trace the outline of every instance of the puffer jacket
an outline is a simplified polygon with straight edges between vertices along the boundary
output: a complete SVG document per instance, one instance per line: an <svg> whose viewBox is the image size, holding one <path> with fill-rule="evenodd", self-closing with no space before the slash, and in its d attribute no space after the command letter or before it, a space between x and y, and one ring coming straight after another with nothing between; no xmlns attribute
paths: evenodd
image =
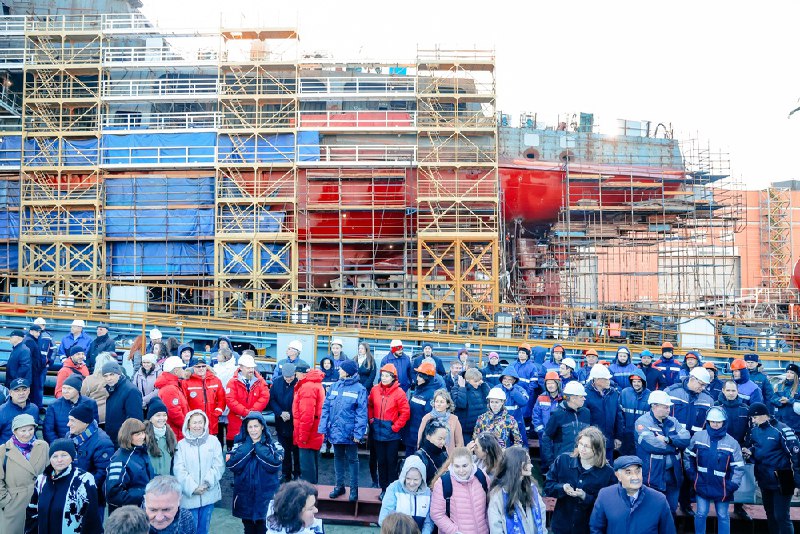
<svg viewBox="0 0 800 534"><path fill-rule="evenodd" d="M330 443L351 445L365 437L367 433L367 393L365 389L360 383L358 374L334 383L324 402L318 429L327 439Z"/></svg>
<svg viewBox="0 0 800 534"><path fill-rule="evenodd" d="M408 392L410 412L410 417L406 427L406 432L404 438L404 444L414 450L418 447L417 436L420 425L422 419L430 410L435 391L438 390L434 377L423 375L426 379L425 383L416 385L416 387Z"/></svg>
<svg viewBox="0 0 800 534"><path fill-rule="evenodd" d="M752 459L755 465L755 477L761 490L772 490L780 488L776 474L776 470L792 469L794 473L794 479L795 487L800 487L800 444L793 430L784 424L774 419L770 420L757 426L752 427L745 443L752 453Z"/></svg>
<svg viewBox="0 0 800 534"><path fill-rule="evenodd" d="M194 373L188 378L181 383L185 395L187 400L189 410L201 410L209 417L209 431L211 435L217 435L219 418L223 413L226 407L226 395L224 386L218 377L208 368L203 378Z"/></svg>
<svg viewBox="0 0 800 534"><path fill-rule="evenodd" d="M464 387L456 386L450 391L455 407L455 414L458 418L462 427L462 432L465 437L465 441L469 441L472 435L478 419L487 409L487 397L490 390L490 385L485 381L476 388L467 382Z"/></svg>
<svg viewBox="0 0 800 534"><path fill-rule="evenodd" d="M610 365L609 370L612 376L612 380L616 383L617 387L621 390L630 385L629 377L634 374L637 368L632 362L632 355L629 349L625 346L618 346L615 356ZM622 351L627 351L628 355L627 364L621 364L619 360L619 356Z"/></svg>
<svg viewBox="0 0 800 534"><path fill-rule="evenodd" d="M398 382L394 381L391 385L387 386L380 383L374 386L370 392L368 400L368 418L375 441L396 441L401 439L400 433L408 421L410 414L410 407L405 393ZM383 366L381 372L388 371L396 374L393 367Z"/></svg>
<svg viewBox="0 0 800 534"><path fill-rule="evenodd" d="M665 358L662 352L662 357L653 363L653 367L659 370L664 378L667 387L679 382L679 377L681 368L681 364L673 357Z"/></svg>
<svg viewBox="0 0 800 534"><path fill-rule="evenodd" d="M105 381L102 375L96 375L92 374L85 378L81 387L81 395L86 396L92 399L97 403L98 409L98 413L100 418L99 423L104 425L106 418L106 404L109 394L105 387Z"/></svg>
<svg viewBox="0 0 800 534"><path fill-rule="evenodd" d="M576 410L568 406L567 401L562 401L552 412L543 432L540 436L540 442L541 464L543 471L547 470L554 460L561 454L567 452L572 452L579 432L590 425L591 416L587 407L582 407Z"/></svg>
<svg viewBox="0 0 800 534"><path fill-rule="evenodd" d="M476 439L479 434L484 432L488 432L494 435L503 449L515 445L523 445L523 438L519 431L519 426L512 415L504 408L495 415L490 409L478 418L473 433L473 439Z"/></svg>
<svg viewBox="0 0 800 534"><path fill-rule="evenodd" d="M584 469L578 457L574 457L569 453L565 453L558 456L552 466L548 471L544 487L544 495L557 499L550 525L550 530L555 534L589 534L588 525L593 506L599 492L602 488L614 485L617 481L613 468L607 463L601 468L594 467L588 470ZM563 489L565 484L569 484L574 488L582 488L586 494L586 499L568 496Z"/></svg>
<svg viewBox="0 0 800 534"><path fill-rule="evenodd" d="M750 378L750 372L746 369L740 370L740 375L739 379L733 379L736 383L740 398L749 406L755 403L764 403L764 400L761 388L754 382Z"/></svg>
<svg viewBox="0 0 800 534"><path fill-rule="evenodd" d="M182 430L184 421L189 410L187 400L179 378L171 373L162 373L155 381L155 386L158 391L158 395L167 408L168 424L175 434L178 441L183 438Z"/></svg>
<svg viewBox="0 0 800 534"><path fill-rule="evenodd" d="M732 401L728 401L721 393L716 404L725 411L727 419L726 423L727 433L733 437L739 443L743 443L749 429L749 423L748 408L738 396Z"/></svg>
<svg viewBox="0 0 800 534"><path fill-rule="evenodd" d="M266 517L268 506L280 484L279 477L285 451L279 443L273 442L264 418L260 412L251 412L244 420L233 449L229 454L226 462L234 477L234 493L232 512L234 517L253 521L262 520ZM263 431L260 441L254 443L247 432L247 423L252 420L256 420L262 425Z"/></svg>
<svg viewBox="0 0 800 534"><path fill-rule="evenodd" d="M775 389L775 393L772 397L771 402L775 410L775 418L790 427L796 432L800 432L800 416L794 412L793 405L796 402L800 402L800 388L792 395L792 388L793 384L784 381ZM781 404L780 399L784 397L788 399L788 403Z"/></svg>
<svg viewBox="0 0 800 534"><path fill-rule="evenodd" d="M182 488L181 507L189 509L194 509L218 502L221 498L221 491L220 482L225 470L221 446L215 435L209 435L209 419L202 410L192 410L187 415L183 428L184 438L178 442L175 454L173 471L175 477L180 483ZM203 416L204 422L203 433L199 436L193 436L189 430L189 421L195 413ZM204 482L208 489L202 495L196 495L192 493Z"/></svg>
<svg viewBox="0 0 800 534"><path fill-rule="evenodd" d="M257 371L252 381L248 387L240 371L238 371L226 386L226 400L229 410L227 431L231 436L239 433L242 421L251 411L263 412L270 401L270 391L265 381Z"/></svg>
<svg viewBox="0 0 800 534"><path fill-rule="evenodd" d="M558 392L554 398L550 393L538 395L532 414L532 423L537 434L541 434L548 422L552 412L563 399Z"/></svg>
<svg viewBox="0 0 800 534"><path fill-rule="evenodd" d="M151 399L159 395L155 382L162 373L162 366L156 363L149 373L145 371L143 367L141 367L137 370L132 379L132 382L142 395L142 399L143 407L146 407Z"/></svg>
<svg viewBox="0 0 800 534"><path fill-rule="evenodd" d="M677 383L667 388L666 392L670 397L673 403L670 415L683 424L691 434L702 429L705 423L708 410L712 407L713 402L710 396L702 392L698 394L693 392L688 389L688 382L689 378L685 378L682 382Z"/></svg>
<svg viewBox="0 0 800 534"><path fill-rule="evenodd" d="M56 475L52 466L48 466L43 473L37 477L34 492L27 510L26 530L28 534L38 533L49 534L57 532L61 534L91 534L103 531L98 510L98 494L93 476L72 464L61 473ZM56 517L53 512L60 512Z"/></svg>
<svg viewBox="0 0 800 534"><path fill-rule="evenodd" d="M635 434L637 443L636 454L642 461L642 468L643 484L662 492L666 490L667 483L666 470L672 469L679 488L682 480L682 472L680 454L690 443L689 433L683 424L673 417L666 417L662 423L656 419L651 411L641 417L636 421ZM667 436L671 442L665 443L658 436Z"/></svg>
<svg viewBox="0 0 800 534"><path fill-rule="evenodd" d="M451 467L452 493L450 501L450 516L446 516L446 504L443 494L443 484L441 479L437 480L432 491L431 504L431 517L441 534L485 534L489 532L487 517L487 496L480 482L474 473L477 468L474 468L473 473L466 482L459 481L452 472Z"/></svg>
<svg viewBox="0 0 800 534"><path fill-rule="evenodd" d="M20 407L12 402L10 396L0 407L0 443L4 443L12 437L12 424L15 417L22 414L28 414L32 416L36 422L39 417L39 408L27 400L25 407Z"/></svg>
<svg viewBox="0 0 800 534"><path fill-rule="evenodd" d="M104 485L111 458L115 452L113 444L108 435L100 428L95 421L89 425L85 431L78 435L69 435L76 447L75 465L94 476L95 484L98 489L98 501L100 506L105 506Z"/></svg>
<svg viewBox="0 0 800 534"><path fill-rule="evenodd" d="M502 372L504 367L501 363L493 365L487 363L485 367L481 369L483 376L484 381L488 384L490 388L499 385Z"/></svg>
<svg viewBox="0 0 800 534"><path fill-rule="evenodd" d="M294 420L293 438L295 444L302 449L320 450L323 443L323 437L319 427L325 396L324 390L321 383L325 374L316 369L311 369L303 379L299 380L295 386L295 391L292 409L292 416Z"/></svg>
<svg viewBox="0 0 800 534"><path fill-rule="evenodd" d="M67 356L71 347L77 344L87 351L91 343L91 337L83 330L77 338L70 332L61 339L57 353L60 360L63 361Z"/></svg>
<svg viewBox="0 0 800 534"><path fill-rule="evenodd" d="M426 467L417 455L410 455L404 463L399 478L390 484L386 490L381 506L378 522L380 527L388 515L395 512L401 513L412 517L420 529L421 534L432 534L434 525L430 515L431 491L426 482ZM421 483L415 492L411 492L404 486L404 482L410 469L415 469L420 473Z"/></svg>
<svg viewBox="0 0 800 534"><path fill-rule="evenodd" d="M77 374L82 378L86 378L89 373L89 369L85 364L77 365L73 362L72 358L66 358L64 361L60 370L58 371L54 396L59 399L62 395L61 389L64 381L73 374Z"/></svg>
<svg viewBox="0 0 800 534"><path fill-rule="evenodd" d="M589 411L591 425L598 427L606 438L606 454L609 462L613 457L615 439L622 439L624 427L622 412L620 405L620 393L612 386L601 393L592 383L586 388L587 392L585 406Z"/></svg>
<svg viewBox="0 0 800 534"><path fill-rule="evenodd" d="M117 434L124 421L129 418L133 418L143 421L143 410L141 393L134 387L128 378L120 375L118 383L113 387L106 385L106 388L109 392L109 396L106 402L107 411L106 416L105 429L115 444L117 444Z"/></svg>
<svg viewBox="0 0 800 534"><path fill-rule="evenodd" d="M93 410L95 422L99 419L97 405L95 401L85 396L80 395L76 403L67 400L63 397L55 400L47 409L42 430L43 436L48 443L52 443L56 439L65 437L69 433L68 422L70 410L79 405L87 405Z"/></svg>
<svg viewBox="0 0 800 534"><path fill-rule="evenodd" d="M692 438L684 456L684 465L687 477L699 496L709 500L727 502L732 501L735 492L740 485L744 472L744 462L740 446L732 437L725 432L725 424L720 430L714 430L709 427L696 433Z"/></svg>
<svg viewBox="0 0 800 534"><path fill-rule="evenodd" d="M623 422L622 445L620 449L620 455L635 455L636 444L635 435L635 424L638 419L650 410L648 402L650 391L646 387L638 393L630 385L620 392L620 405L623 416Z"/></svg>
<svg viewBox="0 0 800 534"><path fill-rule="evenodd" d="M530 399L527 388L523 387L517 382L510 388L506 388L501 382L500 386L506 394L506 398L505 407L511 416L517 421L519 428L519 432L521 436L527 437L524 419L524 411ZM503 376L508 376L519 379L518 371L512 366L508 366L503 372Z"/></svg>
<svg viewBox="0 0 800 534"><path fill-rule="evenodd" d="M381 372L386 365L393 365L395 370L395 377L401 389L405 392L411 387L411 361L409 357L404 354L399 357L390 351L380 362Z"/></svg>
<svg viewBox="0 0 800 534"><path fill-rule="evenodd" d="M126 505L133 505L139 507L143 504L145 486L155 475L154 471L147 452L147 448L143 445L134 447L130 449L118 449L111 458L105 483L105 493L109 511L109 515L119 507Z"/></svg>

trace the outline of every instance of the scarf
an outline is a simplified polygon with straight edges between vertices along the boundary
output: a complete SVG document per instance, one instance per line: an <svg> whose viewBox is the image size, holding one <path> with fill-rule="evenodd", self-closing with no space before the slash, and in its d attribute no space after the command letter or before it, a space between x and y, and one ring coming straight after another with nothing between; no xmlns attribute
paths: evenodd
<svg viewBox="0 0 800 534"><path fill-rule="evenodd" d="M167 429L166 425L162 428L158 428L154 426L152 426L153 433L156 438L161 438L165 437Z"/></svg>
<svg viewBox="0 0 800 534"><path fill-rule="evenodd" d="M189 444L194 446L199 447L204 444L207 440L209 436L207 429L199 436L195 436L188 432L184 434L184 438Z"/></svg>
<svg viewBox="0 0 800 534"><path fill-rule="evenodd" d="M75 445L76 449L86 442L93 434L97 432L98 428L98 424L96 421L92 421L83 432L77 435L72 437L72 439Z"/></svg>
<svg viewBox="0 0 800 534"><path fill-rule="evenodd" d="M30 442L26 443L23 443L18 440L15 435L12 434L12 440L15 446L19 449L20 453L24 456L26 460L30 460L30 456L35 442L35 439L32 438Z"/></svg>
<svg viewBox="0 0 800 534"><path fill-rule="evenodd" d="M450 413L446 411L444 412L439 412L434 408L432 408L430 413L433 420L439 421L447 430L447 439L446 443L450 443L451 432L449 422Z"/></svg>
<svg viewBox="0 0 800 534"><path fill-rule="evenodd" d="M456 473L452 465L448 469L449 472L452 478L460 482L465 483L469 481L473 477L477 471L477 466L473 465L470 472L466 477L459 477Z"/></svg>
<svg viewBox="0 0 800 534"><path fill-rule="evenodd" d="M709 424L706 429L710 439L712 443L712 448L716 448L716 443L726 435L727 431L727 421L718 429L713 429Z"/></svg>
<svg viewBox="0 0 800 534"><path fill-rule="evenodd" d="M365 363L367 357L365 353L364 355L357 355L356 360L359 366L362 367Z"/></svg>

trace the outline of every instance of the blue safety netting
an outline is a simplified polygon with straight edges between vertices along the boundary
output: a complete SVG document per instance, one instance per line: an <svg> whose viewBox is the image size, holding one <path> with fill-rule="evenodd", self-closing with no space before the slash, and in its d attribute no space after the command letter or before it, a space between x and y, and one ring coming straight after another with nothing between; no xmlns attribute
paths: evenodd
<svg viewBox="0 0 800 534"><path fill-rule="evenodd" d="M29 211L26 220L31 221L29 231L33 234L81 235L95 235L102 232L102 227L96 226L96 213L93 211L87 211L70 211L52 212L52 216L47 217L41 216L34 216Z"/></svg>
<svg viewBox="0 0 800 534"><path fill-rule="evenodd" d="M220 162L233 164L262 162L263 163L287 163L293 161L295 156L295 139L294 134L279 134L281 135L257 136L235 136L221 135L218 139L218 158ZM298 161L315 161L320 159L319 132L298 132L297 137L297 155Z"/></svg>
<svg viewBox="0 0 800 534"><path fill-rule="evenodd" d="M191 204L207 204L212 207L214 203L214 176L209 177L191 178L177 177L173 178L159 177L141 177L107 178L106 183L106 206L164 206L172 203Z"/></svg>
<svg viewBox="0 0 800 534"><path fill-rule="evenodd" d="M188 242L174 242L148 243L115 242L108 245L107 261L109 274L113 276L164 276L209 275L213 274L214 245L213 241Z"/></svg>
<svg viewBox="0 0 800 534"><path fill-rule="evenodd" d="M2 136L0 139L0 167L19 167L21 161L22 149L22 140L21 136Z"/></svg>
<svg viewBox="0 0 800 534"><path fill-rule="evenodd" d="M0 239L18 239L19 235L19 212L0 211Z"/></svg>
<svg viewBox="0 0 800 534"><path fill-rule="evenodd" d="M14 242L9 244L0 244L0 270L17 270L19 265L18 258L18 245Z"/></svg>
<svg viewBox="0 0 800 534"><path fill-rule="evenodd" d="M127 237L132 239L157 237L166 239L197 238L214 235L214 209L110 209L105 212L107 237Z"/></svg>
<svg viewBox="0 0 800 534"><path fill-rule="evenodd" d="M275 244L263 246L260 255L260 264L257 270L254 265L253 251L249 244L243 243L230 243L225 246L223 255L223 259L225 267L225 272L229 274L248 274L256 270L268 274L288 274L291 265L288 250L278 254L282 247L281 245Z"/></svg>
<svg viewBox="0 0 800 534"><path fill-rule="evenodd" d="M122 135L102 135L103 151L102 164L107 165L179 164L198 163L214 164L216 159L215 148L217 135L213 132L188 132L190 133L156 134L147 134L141 133Z"/></svg>
<svg viewBox="0 0 800 534"><path fill-rule="evenodd" d="M25 146L25 163L30 166L54 166L58 165L77 166L95 166L98 162L98 138L79 139L34 138L26 141ZM59 151L61 151L61 159L59 159Z"/></svg>

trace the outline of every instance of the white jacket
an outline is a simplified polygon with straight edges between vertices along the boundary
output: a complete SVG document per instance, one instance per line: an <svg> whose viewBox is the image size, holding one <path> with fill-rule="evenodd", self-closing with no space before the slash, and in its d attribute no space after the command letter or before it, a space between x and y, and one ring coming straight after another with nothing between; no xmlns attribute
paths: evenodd
<svg viewBox="0 0 800 534"><path fill-rule="evenodd" d="M193 509L215 503L221 499L221 491L220 484L225 468L221 446L216 437L208 434L208 418L202 410L192 410L186 416L183 427L184 438L178 442L174 460L174 475L182 486L181 506L188 509ZM205 422L203 435L198 438L194 438L189 431L189 420L193 414L200 414L204 416ZM201 496L192 494L204 481L209 487Z"/></svg>

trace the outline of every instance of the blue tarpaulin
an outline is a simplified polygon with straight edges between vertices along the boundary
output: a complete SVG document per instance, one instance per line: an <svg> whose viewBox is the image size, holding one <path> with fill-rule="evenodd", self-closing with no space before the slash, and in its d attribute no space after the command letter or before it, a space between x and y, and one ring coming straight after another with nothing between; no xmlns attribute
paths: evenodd
<svg viewBox="0 0 800 534"><path fill-rule="evenodd" d="M111 178L106 180L106 206L164 206L172 203L191 204L207 204L212 207L215 201L214 192L214 176L197 178L185 178L181 177L171 178L161 177Z"/></svg>
<svg viewBox="0 0 800 534"><path fill-rule="evenodd" d="M18 239L19 235L19 212L0 212L0 239Z"/></svg>
<svg viewBox="0 0 800 534"><path fill-rule="evenodd" d="M190 132L192 133L152 134L103 135L103 164L112 165L173 164L202 163L215 164L215 156L216 134L212 132Z"/></svg>
<svg viewBox="0 0 800 534"><path fill-rule="evenodd" d="M111 237L128 237L132 239L154 237L162 237L166 239L187 238L196 238L214 235L214 213L213 209L114 209L105 211L106 223L106 236Z"/></svg>
<svg viewBox="0 0 800 534"><path fill-rule="evenodd" d="M226 245L224 252L225 272L229 274L247 274L253 272L254 270L252 249L248 248L250 244L240 243L242 244L233 243ZM274 260L266 250L262 250L261 254L259 271L269 274L288 274L289 270L285 266L290 268L291 264L288 251L278 255L278 261ZM275 255L281 250L282 246L277 244L264 246Z"/></svg>
<svg viewBox="0 0 800 534"><path fill-rule="evenodd" d="M0 244L0 270L18 270L18 245L14 243L10 244Z"/></svg>
<svg viewBox="0 0 800 534"><path fill-rule="evenodd" d="M45 217L33 216L29 214L27 220L31 221L30 232L34 234L84 235L95 235L99 233L99 229L95 226L95 222L96 216L94 211L71 211L57 212L53 211L49 217Z"/></svg>
<svg viewBox="0 0 800 534"><path fill-rule="evenodd" d="M58 165L79 166L95 166L98 162L98 138L78 139L35 138L26 141L25 148L25 163L30 166L54 166ZM59 151L60 147L62 152L60 163L59 161Z"/></svg>
<svg viewBox="0 0 800 534"><path fill-rule="evenodd" d="M21 152L22 140L21 136L4 136L0 138L0 167L19 167L21 160L22 150Z"/></svg>
<svg viewBox="0 0 800 534"><path fill-rule="evenodd" d="M241 163L287 163L293 161L295 154L295 143L293 134L279 134L281 135L258 136L236 136L220 135L218 141L218 161L232 164ZM298 161L319 161L319 132L298 132Z"/></svg>
<svg viewBox="0 0 800 534"><path fill-rule="evenodd" d="M209 275L213 274L214 245L212 241L195 242L135 243L124 242L108 244L108 273L113 276L164 276Z"/></svg>

